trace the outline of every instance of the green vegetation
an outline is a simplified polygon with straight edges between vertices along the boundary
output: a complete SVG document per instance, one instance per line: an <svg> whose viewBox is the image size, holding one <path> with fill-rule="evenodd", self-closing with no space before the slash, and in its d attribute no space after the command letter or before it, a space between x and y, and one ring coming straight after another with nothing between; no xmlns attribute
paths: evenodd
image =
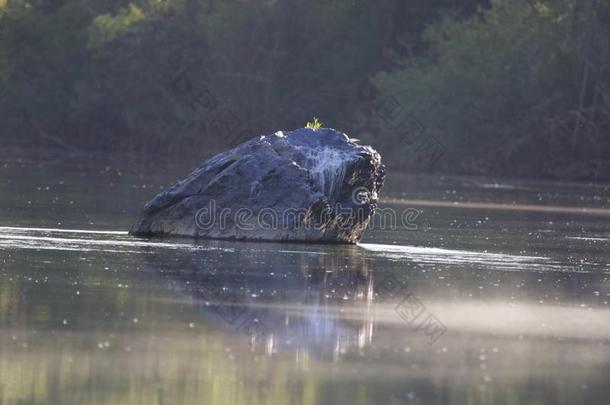
<svg viewBox="0 0 610 405"><path fill-rule="evenodd" d="M608 178L610 171L610 87L608 29L610 22L610 5L604 1L553 0L478 0L456 1L342 0L263 0L241 1L189 0L115 0L102 2L90 0L0 0L0 135L5 145L58 147L73 150L126 151L143 156L162 153L179 156L194 152L200 158L229 146L230 140L299 126L315 113L323 113L329 126L343 130L380 150L390 167L407 170L436 170L440 172L598 179ZM412 117L422 137L432 137L447 148L442 158L433 162L406 141L404 135L378 116L378 102L390 96Z"/></svg>
<svg viewBox="0 0 610 405"><path fill-rule="evenodd" d="M423 35L429 46L425 57L418 59L410 68L376 75L374 82L381 91L394 94L407 110L415 111L431 135L441 140L451 152L444 167L470 172L571 177L600 177L610 169L610 143L607 135L610 130L610 100L606 85L610 76L605 66L610 60L606 23L610 21L602 12L610 13L610 7L591 9L579 9L576 1L530 2L495 0L492 7L462 22L446 19L428 28Z"/></svg>
<svg viewBox="0 0 610 405"><path fill-rule="evenodd" d="M314 117L313 122L307 122L305 128L310 128L316 130L322 128L323 124L317 119L319 118Z"/></svg>

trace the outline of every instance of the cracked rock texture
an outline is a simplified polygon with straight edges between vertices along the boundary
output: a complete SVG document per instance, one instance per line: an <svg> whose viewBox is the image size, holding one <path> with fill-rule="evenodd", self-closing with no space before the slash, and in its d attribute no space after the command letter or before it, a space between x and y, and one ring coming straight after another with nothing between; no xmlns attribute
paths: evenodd
<svg viewBox="0 0 610 405"><path fill-rule="evenodd" d="M385 173L379 154L369 146L361 146L342 132L326 128L316 129L303 128L297 130L256 137L207 160L189 176L153 198L145 207L130 233L139 236L179 236L222 239L354 243L358 242L377 206L378 194L382 186Z"/></svg>

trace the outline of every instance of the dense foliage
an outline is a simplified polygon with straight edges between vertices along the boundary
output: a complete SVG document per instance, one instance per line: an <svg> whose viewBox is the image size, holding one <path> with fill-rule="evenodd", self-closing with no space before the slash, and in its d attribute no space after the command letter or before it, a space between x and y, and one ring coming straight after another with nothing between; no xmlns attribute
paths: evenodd
<svg viewBox="0 0 610 405"><path fill-rule="evenodd" d="M341 129L381 150L388 163L396 168L453 172L600 179L610 177L609 75L608 28L610 9L605 2L592 0L525 1L385 0L109 0L0 0L0 136L8 143L51 146L77 150L128 151L145 155L160 153L171 156L188 153L203 157L256 134L302 126L315 115L326 125ZM433 150L417 143L434 143Z"/></svg>

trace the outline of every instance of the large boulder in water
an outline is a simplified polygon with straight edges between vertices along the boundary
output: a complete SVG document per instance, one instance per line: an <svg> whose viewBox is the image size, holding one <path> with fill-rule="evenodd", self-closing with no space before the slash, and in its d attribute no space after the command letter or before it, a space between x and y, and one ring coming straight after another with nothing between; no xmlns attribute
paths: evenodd
<svg viewBox="0 0 610 405"><path fill-rule="evenodd" d="M189 176L158 195L148 202L130 233L139 236L164 236L168 235L222 239L355 243L359 241L377 206L378 194L383 183L385 171L378 153L370 147L360 145L343 133L328 128L316 129L304 128L254 138L207 160Z"/></svg>

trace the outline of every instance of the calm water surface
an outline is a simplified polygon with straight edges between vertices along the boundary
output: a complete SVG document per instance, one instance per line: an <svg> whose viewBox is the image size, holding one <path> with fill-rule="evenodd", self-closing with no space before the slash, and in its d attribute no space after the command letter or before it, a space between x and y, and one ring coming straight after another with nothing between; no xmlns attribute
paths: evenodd
<svg viewBox="0 0 610 405"><path fill-rule="evenodd" d="M422 210L405 225L373 227L359 246L346 246L147 239L136 239L125 234L144 202L193 168L196 162L146 165L69 156L58 159L35 155L0 159L0 404L426 404L449 403L488 404L610 404L610 190L608 185L510 181L480 178L418 177L390 173L382 207L397 211Z"/></svg>

